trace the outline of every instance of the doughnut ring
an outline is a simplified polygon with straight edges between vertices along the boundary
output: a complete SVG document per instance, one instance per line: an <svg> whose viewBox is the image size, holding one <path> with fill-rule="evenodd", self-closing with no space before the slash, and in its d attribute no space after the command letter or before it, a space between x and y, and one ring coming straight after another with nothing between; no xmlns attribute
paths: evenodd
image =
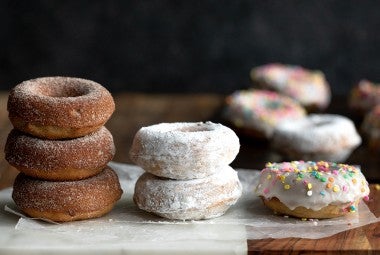
<svg viewBox="0 0 380 255"><path fill-rule="evenodd" d="M113 157L115 153L115 149L112 136L110 132L105 127L101 127L98 131L83 137L66 140L55 140L41 139L27 135L15 129L10 132L5 147L5 157L8 162L22 172L29 176L46 180L56 181L84 179L97 174L101 171Z"/></svg>
<svg viewBox="0 0 380 255"><path fill-rule="evenodd" d="M233 161L238 153L240 145L239 140L235 133L230 129L220 124L216 124L211 122L199 122L197 123L163 123L142 128L136 133L130 153L130 156L133 162L140 166L146 171L158 176L174 179L185 179L204 178L214 173L223 166L228 165Z"/></svg>
<svg viewBox="0 0 380 255"><path fill-rule="evenodd" d="M74 138L83 136L96 131L108 120L115 109L115 105L111 94L103 87L98 83L88 80L78 78L64 77L44 77L25 81L13 88L9 96L7 106L9 114L9 118L15 128L19 130L41 138L56 139Z"/></svg>

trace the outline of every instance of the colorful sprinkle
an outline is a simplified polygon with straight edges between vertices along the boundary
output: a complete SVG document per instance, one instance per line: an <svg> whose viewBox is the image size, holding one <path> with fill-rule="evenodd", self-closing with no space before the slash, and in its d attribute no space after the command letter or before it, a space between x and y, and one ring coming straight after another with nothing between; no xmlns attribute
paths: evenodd
<svg viewBox="0 0 380 255"><path fill-rule="evenodd" d="M320 194L320 195L325 196L326 192L325 194L325 191L321 191Z"/></svg>
<svg viewBox="0 0 380 255"><path fill-rule="evenodd" d="M353 185L354 184L358 183L357 182L357 181L354 177L352 180Z"/></svg>
<svg viewBox="0 0 380 255"><path fill-rule="evenodd" d="M312 196L313 192L312 194L312 190L308 190L310 191L307 191L307 196Z"/></svg>
<svg viewBox="0 0 380 255"><path fill-rule="evenodd" d="M329 182L334 182L335 181L333 177L330 177L328 178Z"/></svg>
<svg viewBox="0 0 380 255"><path fill-rule="evenodd" d="M326 186L326 188L330 189L331 187L332 189L332 184L331 183L327 183Z"/></svg>
<svg viewBox="0 0 380 255"><path fill-rule="evenodd" d="M284 185L284 189L287 190L291 189L290 188L290 186L291 185L288 184Z"/></svg>
<svg viewBox="0 0 380 255"><path fill-rule="evenodd" d="M367 195L363 197L364 201L369 201L369 196Z"/></svg>
<svg viewBox="0 0 380 255"><path fill-rule="evenodd" d="M340 190L339 186L335 185L333 188L334 193L335 192L339 192Z"/></svg>
<svg viewBox="0 0 380 255"><path fill-rule="evenodd" d="M356 207L353 205L352 204L349 208L350 213L351 212L355 212L356 211Z"/></svg>
<svg viewBox="0 0 380 255"><path fill-rule="evenodd" d="M268 174L267 177L268 180L272 178L272 175Z"/></svg>
<svg viewBox="0 0 380 255"><path fill-rule="evenodd" d="M307 186L307 187L309 190L312 189L312 183L308 183Z"/></svg>

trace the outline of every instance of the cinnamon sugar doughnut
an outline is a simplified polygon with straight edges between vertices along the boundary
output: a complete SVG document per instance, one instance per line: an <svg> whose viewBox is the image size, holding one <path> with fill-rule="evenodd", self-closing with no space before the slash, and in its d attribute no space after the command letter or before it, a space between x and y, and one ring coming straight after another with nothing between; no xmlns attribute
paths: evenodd
<svg viewBox="0 0 380 255"><path fill-rule="evenodd" d="M240 132L257 138L262 138L269 139L272 137L274 128L282 122L286 120L296 120L302 118L306 115L305 109L294 100L286 96L284 96L272 91L251 89L249 90L236 91L227 97L226 101L227 105L224 114L225 118Z"/></svg>
<svg viewBox="0 0 380 255"><path fill-rule="evenodd" d="M141 209L169 219L192 220L208 219L220 216L226 212L226 210L238 200L242 193L242 187L237 176L237 172L228 166L224 166L214 174L204 178L188 180L176 180L159 177L149 173L144 173L138 180L135 187L134 200L138 207Z"/></svg>
<svg viewBox="0 0 380 255"><path fill-rule="evenodd" d="M250 75L253 82L263 88L266 89L274 90L280 93L288 96L298 101L303 106L310 111L326 109L330 102L331 96L330 87L325 78L324 74L320 71L314 71L303 68L299 66L279 64L280 63L274 63L252 68Z"/></svg>
<svg viewBox="0 0 380 255"><path fill-rule="evenodd" d="M25 81L13 88L8 99L8 106L9 118L15 128L22 131L41 138L53 139L74 138L83 136L97 130L109 119L115 108L115 104L111 95L107 90L98 83L88 80L78 78L62 77L44 77Z"/></svg>
<svg viewBox="0 0 380 255"><path fill-rule="evenodd" d="M362 140L357 131L353 122L344 116L332 114L311 114L302 119L284 122L275 128L272 143L272 147L291 160L298 160L298 159L319 161L320 160L339 162L346 160L353 150L359 146Z"/></svg>
<svg viewBox="0 0 380 255"><path fill-rule="evenodd" d="M277 213L303 218L331 218L345 215L349 212L357 212L357 205L361 199L368 200L369 190L368 184L360 169L353 166L322 161L317 162L291 161L293 162L271 163L267 163L266 167L261 171L259 183L256 190L257 194L262 197L265 204Z"/></svg>
<svg viewBox="0 0 380 255"><path fill-rule="evenodd" d="M64 181L54 182L41 180L29 177L22 173L17 176L14 185L12 197L16 204L23 212L32 217L37 218L43 218L59 222L73 221L99 217L109 212L120 198L122 193L117 175L111 168L107 167L100 173L90 178L77 181Z"/></svg>
<svg viewBox="0 0 380 255"><path fill-rule="evenodd" d="M100 172L113 157L115 153L115 149L112 136L110 132L105 127L101 127L98 131L83 137L66 140L52 140L36 138L23 133L15 129L10 132L5 147L5 157L8 162L22 172L30 176L46 180L74 180L86 178L94 175Z"/></svg>
<svg viewBox="0 0 380 255"><path fill-rule="evenodd" d="M216 172L222 166L230 164L235 158L239 150L239 140L235 133L230 129L220 124L216 124L211 122L200 122L196 123L163 123L141 128L136 134L130 152L130 156L133 162L140 166L146 171L158 176L175 179L184 179L203 178Z"/></svg>

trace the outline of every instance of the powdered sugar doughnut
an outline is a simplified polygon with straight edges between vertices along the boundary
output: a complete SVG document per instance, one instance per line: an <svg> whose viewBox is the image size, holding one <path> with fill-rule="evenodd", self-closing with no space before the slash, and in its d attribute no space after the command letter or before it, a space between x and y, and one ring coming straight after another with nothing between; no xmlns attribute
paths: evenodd
<svg viewBox="0 0 380 255"><path fill-rule="evenodd" d="M284 122L275 129L272 141L273 148L292 160L297 160L299 159L316 161L321 160L339 162L346 160L353 150L361 144L361 138L357 132L355 126L351 120L343 116L331 114L312 114L305 118L297 120Z"/></svg>
<svg viewBox="0 0 380 255"><path fill-rule="evenodd" d="M380 84L378 84L371 82L367 80L361 80L356 86L352 88L351 93L349 99L349 106L354 110L363 115L370 111L372 108L379 104L380 104Z"/></svg>
<svg viewBox="0 0 380 255"><path fill-rule="evenodd" d="M323 110L329 105L331 97L330 87L325 78L324 74L320 71L316 71L308 70L299 66L285 65L277 63L274 63L258 67L252 69L250 75L253 82L266 89L274 90L280 93L288 96L298 101L298 102L309 110Z"/></svg>
<svg viewBox="0 0 380 255"><path fill-rule="evenodd" d="M130 156L133 162L140 166L146 171L158 176L175 179L185 179L202 178L210 175L216 172L222 166L230 164L235 158L238 153L240 145L239 140L235 133L230 129L220 124L216 124L211 122L200 122L196 123L163 123L141 128L135 135L130 152Z"/></svg>
<svg viewBox="0 0 380 255"><path fill-rule="evenodd" d="M242 188L236 172L230 166L223 166L214 174L204 178L188 180L175 180L158 177L149 173L144 173L138 180L135 187L134 200L140 209L144 210L169 219L192 220L208 219L220 216L226 212L226 210L238 200L242 193Z"/></svg>
<svg viewBox="0 0 380 255"><path fill-rule="evenodd" d="M244 90L235 92L226 99L227 106L224 113L225 118L235 126L239 131L255 137L270 139L273 133L273 129L283 121L288 120L296 120L302 118L306 115L305 109L292 99L272 91L262 90L255 90Z"/></svg>
<svg viewBox="0 0 380 255"><path fill-rule="evenodd" d="M18 207L29 216L37 218L43 218L58 222L80 220L99 217L109 212L120 198L122 193L117 175L111 168L107 167L102 172L92 177L77 181L61 181L55 182L36 179L29 177L22 173L17 176L14 185L12 197Z"/></svg>
<svg viewBox="0 0 380 255"><path fill-rule="evenodd" d="M50 139L76 138L93 132L99 129L109 119L115 108L115 104L111 95L107 90L98 83L88 80L76 78L64 77L46 77L25 81L15 87L11 92L8 99L8 106L9 118L16 129L38 137Z"/></svg>
<svg viewBox="0 0 380 255"><path fill-rule="evenodd" d="M30 136L14 129L9 134L5 147L5 157L8 162L22 172L30 176L46 180L74 180L86 178L95 175L100 172L113 157L115 153L115 149L112 136L110 132L105 127L101 127L97 132L79 138L64 140L54 140L42 139Z"/></svg>
<svg viewBox="0 0 380 255"><path fill-rule="evenodd" d="M331 218L344 215L349 212L353 212L357 211L357 205L362 198L368 199L369 191L368 183L359 169L353 166L322 161L318 162L314 162L292 161L293 162L271 163L267 163L266 167L261 171L259 183L255 192L261 197L266 205L277 213L303 218Z"/></svg>

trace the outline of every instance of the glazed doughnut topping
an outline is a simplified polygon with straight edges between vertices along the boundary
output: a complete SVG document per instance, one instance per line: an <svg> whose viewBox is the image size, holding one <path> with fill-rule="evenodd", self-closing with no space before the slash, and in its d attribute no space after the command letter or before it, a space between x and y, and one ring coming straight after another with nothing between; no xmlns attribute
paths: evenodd
<svg viewBox="0 0 380 255"><path fill-rule="evenodd" d="M275 63L254 68L251 72L251 76L254 81L258 82L261 86L278 91L299 101L303 105L314 104L318 105L322 108L324 108L330 103L330 93L329 86L322 71L314 71L303 68L299 66L278 64L279 63Z"/></svg>
<svg viewBox="0 0 380 255"><path fill-rule="evenodd" d="M227 119L228 119L237 127L248 127L256 128L263 131L267 136L271 136L274 127L280 122L284 120L292 120L302 118L306 115L306 110L296 102L290 98L279 94L275 92L266 90L245 90L241 91L237 91L227 98L227 104L228 106L225 113Z"/></svg>
<svg viewBox="0 0 380 255"><path fill-rule="evenodd" d="M354 166L323 161L316 162L310 161L290 161L292 162L272 163L267 163L265 168L261 172L259 184L256 189L256 193L266 199L277 198L291 210L301 206L316 211L328 205L337 205L345 203L352 203L361 198L368 200L369 190L368 184L360 169ZM342 208L343 210L356 211L357 209L353 204L347 208Z"/></svg>

